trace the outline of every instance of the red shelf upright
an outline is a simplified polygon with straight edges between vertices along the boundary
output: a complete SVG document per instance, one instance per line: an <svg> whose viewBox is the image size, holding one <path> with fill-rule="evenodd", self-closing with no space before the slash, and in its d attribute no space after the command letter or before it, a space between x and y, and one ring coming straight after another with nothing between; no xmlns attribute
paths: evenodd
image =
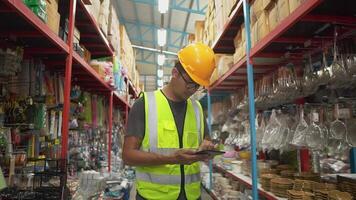
<svg viewBox="0 0 356 200"><path fill-rule="evenodd" d="M108 148L109 162L109 171L110 165L112 126L112 118L113 106L118 105L122 111L126 113L126 120L130 106L127 100L120 97L114 92L112 87L104 81L96 71L81 57L73 49L74 26L76 26L81 33L81 39L80 43L86 47L91 53L93 58L113 56L114 52L106 37L100 29L96 21L88 11L82 1L73 0L61 2L61 6L65 8L69 15L69 24L68 37L66 43L43 22L24 4L22 0L2 0L0 3L0 16L9 20L0 21L0 32L2 36L9 37L14 37L21 40L25 45L25 56L42 56L44 64L52 70L64 73L64 100L62 130L62 140L61 157L67 159L68 142L70 98L71 85L72 81L87 90L109 96L109 142ZM137 92L129 80L131 93L137 98ZM5 47L10 45L2 42L0 46Z"/></svg>
<svg viewBox="0 0 356 200"><path fill-rule="evenodd" d="M69 18L69 24L68 39L67 43L69 47L69 54L66 59L65 73L64 86L64 103L63 110L62 131L62 141L61 155L62 159L67 159L68 145L68 136L69 126L70 104L71 82L72 69L73 49L74 28L75 20L76 4L76 0L70 0L70 4L69 9L70 7Z"/></svg>

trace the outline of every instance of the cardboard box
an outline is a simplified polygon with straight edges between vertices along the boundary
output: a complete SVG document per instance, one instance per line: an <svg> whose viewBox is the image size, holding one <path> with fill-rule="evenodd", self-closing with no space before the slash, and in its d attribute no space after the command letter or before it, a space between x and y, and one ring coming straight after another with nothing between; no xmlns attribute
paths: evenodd
<svg viewBox="0 0 356 200"><path fill-rule="evenodd" d="M202 42L203 40L204 29L204 25L205 21L196 21L195 24L195 41L198 42Z"/></svg>
<svg viewBox="0 0 356 200"><path fill-rule="evenodd" d="M241 32L241 38L242 42L245 42L246 40L246 33L245 26L243 23L241 26L241 30L240 28Z"/></svg>
<svg viewBox="0 0 356 200"><path fill-rule="evenodd" d="M279 20L278 21L280 22L286 18L290 14L289 7L289 0L279 0L277 1L278 9L278 16Z"/></svg>
<svg viewBox="0 0 356 200"><path fill-rule="evenodd" d="M51 10L58 12L58 0L47 0L47 7L45 8L51 8Z"/></svg>
<svg viewBox="0 0 356 200"><path fill-rule="evenodd" d="M255 24L257 21L259 17L262 13L264 9L263 8L263 1L261 0L255 0L253 4L251 5L250 10L250 18L251 24Z"/></svg>
<svg viewBox="0 0 356 200"><path fill-rule="evenodd" d="M92 16L95 20L97 23L99 19L99 17L101 4L100 0L92 0L91 3L91 5L85 5L85 6L88 11Z"/></svg>
<svg viewBox="0 0 356 200"><path fill-rule="evenodd" d="M267 12L264 11L260 16L256 23L257 24L258 38L257 40L259 41L263 39L269 32L270 29L269 28L268 17Z"/></svg>
<svg viewBox="0 0 356 200"><path fill-rule="evenodd" d="M47 0L46 10L48 18L47 20L47 24L52 31L58 35L59 33L60 18L60 14L58 12L58 2L55 0Z"/></svg>
<svg viewBox="0 0 356 200"><path fill-rule="evenodd" d="M268 21L270 29L271 32L276 26L277 26L279 22L278 13L278 7L276 3L275 2L273 6L268 12Z"/></svg>
<svg viewBox="0 0 356 200"><path fill-rule="evenodd" d="M302 2L302 0L289 0L289 12L292 13L295 9L299 7Z"/></svg>
<svg viewBox="0 0 356 200"><path fill-rule="evenodd" d="M251 47L254 47L255 43L256 44L258 40L258 35L257 24L253 24L255 25L252 25L251 30Z"/></svg>
<svg viewBox="0 0 356 200"><path fill-rule="evenodd" d="M239 46L240 48L240 46L242 42L242 38L241 40L242 36L241 38L242 33L241 35L241 28L236 35L234 39L234 46L236 50Z"/></svg>
<svg viewBox="0 0 356 200"><path fill-rule="evenodd" d="M58 35L59 33L60 18L60 14L58 12L54 11L47 11L48 21L47 19L47 24L52 31L56 34Z"/></svg>
<svg viewBox="0 0 356 200"><path fill-rule="evenodd" d="M270 10L274 4L275 2L275 0L262 0L262 6L264 10Z"/></svg>

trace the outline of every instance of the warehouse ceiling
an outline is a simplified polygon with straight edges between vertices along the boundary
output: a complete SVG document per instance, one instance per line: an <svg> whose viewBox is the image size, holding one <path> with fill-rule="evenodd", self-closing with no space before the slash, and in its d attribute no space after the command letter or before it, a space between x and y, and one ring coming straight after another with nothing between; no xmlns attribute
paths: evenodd
<svg viewBox="0 0 356 200"><path fill-rule="evenodd" d="M160 49L157 43L157 31L160 27L161 23L161 15L158 10L158 0L116 0L117 5L116 5L120 20L120 24L125 25L129 38L134 45L156 49ZM180 49L187 44L187 37L189 33L194 33L195 20L204 20L205 16L205 11L207 10L208 0L170 0L169 11L163 15L163 26L167 31L167 42L163 49L165 51L176 53ZM136 54L136 64L141 76L140 78L141 82L145 84L145 91L151 91L156 89L157 57L158 53L152 51L139 49L135 48ZM163 66L165 79L163 80L168 80L176 56L168 54L165 55L168 59Z"/></svg>

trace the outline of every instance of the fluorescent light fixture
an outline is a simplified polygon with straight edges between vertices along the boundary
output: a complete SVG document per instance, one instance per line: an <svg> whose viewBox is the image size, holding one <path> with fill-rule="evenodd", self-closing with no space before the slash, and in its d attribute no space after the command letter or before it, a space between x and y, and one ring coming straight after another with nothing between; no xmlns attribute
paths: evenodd
<svg viewBox="0 0 356 200"><path fill-rule="evenodd" d="M158 87L162 87L163 85L163 80L162 79L158 79L157 83Z"/></svg>
<svg viewBox="0 0 356 200"><path fill-rule="evenodd" d="M163 14L167 12L169 7L169 0L158 0L158 9L161 14Z"/></svg>
<svg viewBox="0 0 356 200"><path fill-rule="evenodd" d="M158 54L157 59L157 63L160 67L161 66L165 63L165 59L166 59L164 54Z"/></svg>
<svg viewBox="0 0 356 200"><path fill-rule="evenodd" d="M166 39L167 33L166 29L160 28L162 29L158 29L157 34L158 32L157 36L158 38L157 37L158 45L160 46L164 46L166 43Z"/></svg>
<svg viewBox="0 0 356 200"><path fill-rule="evenodd" d="M158 68L157 73L158 78L162 78L163 76L163 69L159 69Z"/></svg>

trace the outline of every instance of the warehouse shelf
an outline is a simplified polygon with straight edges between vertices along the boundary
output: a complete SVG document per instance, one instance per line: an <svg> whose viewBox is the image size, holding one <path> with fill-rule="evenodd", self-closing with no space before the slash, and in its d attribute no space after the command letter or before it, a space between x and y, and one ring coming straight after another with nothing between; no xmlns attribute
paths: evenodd
<svg viewBox="0 0 356 200"><path fill-rule="evenodd" d="M78 28L81 34L81 38L80 43L84 45L91 53L93 58L109 56L112 56L114 51L113 50L106 37L101 30L98 24L94 18L89 12L82 1L78 1L78 6L77 7L78 9L76 13L76 20L75 24Z"/></svg>
<svg viewBox="0 0 356 200"><path fill-rule="evenodd" d="M214 191L209 189L203 184L202 185L203 189L205 189L205 190L210 196L213 200L220 200L220 198L218 198Z"/></svg>
<svg viewBox="0 0 356 200"><path fill-rule="evenodd" d="M253 187L252 186L252 181L251 177L250 177L240 174L235 173L231 171L226 170L222 167L218 165L214 165L213 167L219 172L225 174L226 176L231 178L243 184L249 188ZM273 193L263 190L260 184L258 184L258 190L259 194L269 200L288 200L285 198L283 198L275 196Z"/></svg>
<svg viewBox="0 0 356 200"><path fill-rule="evenodd" d="M259 79L275 70L279 66L291 62L296 65L300 65L304 55L319 52L332 41L333 35L333 28L332 24L346 25L352 27L340 30L339 39L353 31L352 25L356 24L356 19L353 15L352 8L354 8L356 2L348 2L341 4L331 0L306 0L270 32L252 47L251 52L251 62L254 67L254 78ZM246 58L244 57L238 62L222 76L211 85L210 90L219 91L236 91L237 88L241 88L247 85L247 81ZM233 37L222 34L217 41L213 49L217 52L223 52L223 49L233 47ZM227 22L227 30L235 27L234 22ZM225 41L232 46L223 46L225 48L220 48ZM239 16L239 12L235 11L234 14ZM316 32L321 29L322 35ZM237 17L232 16L231 19L236 19ZM290 49L291 46L296 48Z"/></svg>
<svg viewBox="0 0 356 200"><path fill-rule="evenodd" d="M0 15L3 20L0 27L2 37L3 36L8 36L15 37L18 41L20 38L22 42L29 46L35 45L36 47L41 48L51 49L52 52L68 54L69 52L69 46L56 34L42 21L20 0L4 0L0 2Z"/></svg>
<svg viewBox="0 0 356 200"><path fill-rule="evenodd" d="M233 43L234 38L243 22L244 21L242 11L243 13L242 5L243 1L239 0L235 6L235 7L231 13L230 16L224 26L223 30L218 34L217 38L213 44L212 47L215 53L223 53L232 54L235 52L234 41Z"/></svg>
<svg viewBox="0 0 356 200"><path fill-rule="evenodd" d="M114 101L114 105L116 105L123 109L123 111L126 107L127 106L129 110L131 107L131 105L122 97L116 92L114 92L114 96L113 101Z"/></svg>
<svg viewBox="0 0 356 200"><path fill-rule="evenodd" d="M48 70L64 74L64 94L63 117L63 122L69 121L70 95L70 83L77 84L83 89L94 93L100 95L108 97L109 105L108 115L111 120L109 120L109 141L111 141L112 127L112 117L113 107L119 107L126 119L130 108L129 102L115 92L112 87L103 80L100 74L95 71L80 55L71 48L67 41L64 41L54 32L20 0L2 0L0 3L0 16L3 20L0 24L0 35L8 39L0 40L0 46L3 48L9 47L24 46L24 57L40 58ZM62 21L68 15L68 37L71 42L73 38L73 28L75 24L80 33L80 44L90 51L92 58L106 57L110 57L114 55L113 48L99 27L98 24L86 8L83 2L79 0L75 1L63 1L59 6L59 11L62 16ZM67 158L68 136L68 132L69 128L67 123L62 123L62 143L61 158ZM131 90L137 97L137 91L130 81ZM108 148L108 157L110 158L111 143L109 142ZM77 2L74 6L70 6L72 2ZM76 13L75 18L70 14ZM110 172L110 163L108 166Z"/></svg>
<svg viewBox="0 0 356 200"><path fill-rule="evenodd" d="M126 84L128 84L129 92L129 94L133 95L133 98L137 98L139 94L139 93L135 87L130 79L130 77L129 79L126 75L125 79L124 79Z"/></svg>
<svg viewBox="0 0 356 200"><path fill-rule="evenodd" d="M108 92L112 90L112 89L100 76L86 61L75 52L73 52L73 62L78 65L73 65L73 75L77 77L80 86L89 90L99 92Z"/></svg>

